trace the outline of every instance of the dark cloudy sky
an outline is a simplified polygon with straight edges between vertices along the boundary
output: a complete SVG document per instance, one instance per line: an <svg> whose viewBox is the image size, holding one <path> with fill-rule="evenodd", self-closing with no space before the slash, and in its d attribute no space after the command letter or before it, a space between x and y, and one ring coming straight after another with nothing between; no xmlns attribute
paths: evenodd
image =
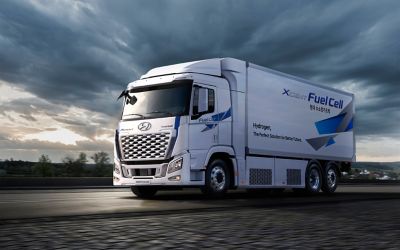
<svg viewBox="0 0 400 250"><path fill-rule="evenodd" d="M80 151L91 153L102 150L112 153L112 136L121 110L116 98L127 83L134 80L152 67L215 57L234 57L355 93L356 99L356 128L358 161L400 161L400 2L396 0L370 1L208 1L201 0L195 1L46 1L1 0L0 8L0 159L10 158L28 160L36 160L40 154L48 154L53 161L58 162L66 155L75 155Z"/></svg>

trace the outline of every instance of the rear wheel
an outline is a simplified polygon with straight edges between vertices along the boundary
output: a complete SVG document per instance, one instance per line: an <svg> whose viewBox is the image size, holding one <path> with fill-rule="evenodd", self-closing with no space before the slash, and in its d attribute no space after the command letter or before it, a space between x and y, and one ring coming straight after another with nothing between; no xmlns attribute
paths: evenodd
<svg viewBox="0 0 400 250"><path fill-rule="evenodd" d="M320 165L316 162L311 162L307 168L306 174L305 177L305 188L308 193L313 194L317 193L320 191L322 184L322 177Z"/></svg>
<svg viewBox="0 0 400 250"><path fill-rule="evenodd" d="M227 165L225 161L219 159L215 159L209 164L205 173L205 185L202 189L202 192L209 196L216 197L220 197L224 195L227 191L229 187L230 173L229 173Z"/></svg>
<svg viewBox="0 0 400 250"><path fill-rule="evenodd" d="M322 189L324 192L329 194L334 193L338 185L338 173L337 168L335 163L331 162L329 162L326 167L326 171L324 177L323 186L322 184Z"/></svg>
<svg viewBox="0 0 400 250"><path fill-rule="evenodd" d="M157 188L153 187L141 186L135 186L131 187L132 192L139 198L152 198L156 193L158 191Z"/></svg>

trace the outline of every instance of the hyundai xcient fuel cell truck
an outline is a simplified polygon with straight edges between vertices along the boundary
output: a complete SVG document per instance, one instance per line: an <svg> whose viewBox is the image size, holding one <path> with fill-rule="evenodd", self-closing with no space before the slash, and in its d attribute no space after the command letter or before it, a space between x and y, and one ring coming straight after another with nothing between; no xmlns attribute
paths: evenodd
<svg viewBox="0 0 400 250"><path fill-rule="evenodd" d="M124 103L122 116L115 134L115 149L113 183L118 186L131 186L132 191L139 197L152 197L158 190L168 187L199 187L207 194L217 196L224 194L228 189L241 188L252 190L257 188L281 190L287 188L315 193L322 190L327 193L333 193L337 187L341 171L350 168L351 161L355 161L355 148L353 128L354 112L354 95L346 92L315 84L306 80L233 58L218 58L154 68L137 80L128 84L127 89L121 93Z"/></svg>

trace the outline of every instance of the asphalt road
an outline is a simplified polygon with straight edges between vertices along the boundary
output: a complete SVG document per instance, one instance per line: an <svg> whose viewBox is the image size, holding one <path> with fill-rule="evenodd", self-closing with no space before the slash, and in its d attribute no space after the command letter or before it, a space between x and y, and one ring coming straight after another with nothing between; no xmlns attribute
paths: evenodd
<svg viewBox="0 0 400 250"><path fill-rule="evenodd" d="M153 200L139 200L127 189L84 189L62 190L0 190L0 249L19 249L27 247L32 249L55 248L91 249L120 248L197 248L260 248L265 249L269 247L281 249L400 249L400 186L349 186L341 186L334 195L328 196L322 194L314 196L297 195L291 192L275 195L252 195L239 191L228 194L226 198L218 200L207 199L196 190L162 192Z"/></svg>

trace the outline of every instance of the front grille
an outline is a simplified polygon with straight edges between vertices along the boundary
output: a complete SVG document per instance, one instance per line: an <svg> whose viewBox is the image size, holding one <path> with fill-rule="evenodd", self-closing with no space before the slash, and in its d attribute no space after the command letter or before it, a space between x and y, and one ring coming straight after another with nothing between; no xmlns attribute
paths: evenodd
<svg viewBox="0 0 400 250"><path fill-rule="evenodd" d="M170 139L170 133L164 132L166 133L148 134L141 134L137 135L121 136L121 147L122 155L124 160L140 160L147 159L156 160L165 159Z"/></svg>

